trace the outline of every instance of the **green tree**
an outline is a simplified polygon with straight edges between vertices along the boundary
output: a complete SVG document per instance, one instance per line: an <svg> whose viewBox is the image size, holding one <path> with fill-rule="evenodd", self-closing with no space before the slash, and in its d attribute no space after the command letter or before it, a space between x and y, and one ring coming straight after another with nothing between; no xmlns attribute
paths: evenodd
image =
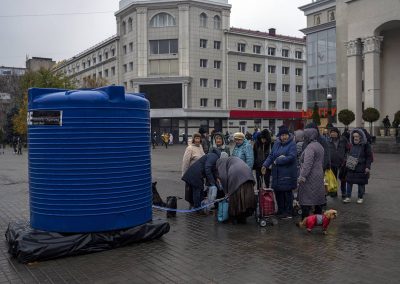
<svg viewBox="0 0 400 284"><path fill-rule="evenodd" d="M83 88L97 88L102 87L108 85L108 84L107 80L102 77L98 78L90 78L84 79L83 84Z"/></svg>
<svg viewBox="0 0 400 284"><path fill-rule="evenodd" d="M313 108L312 117L312 119L315 124L319 126L321 123L320 119L318 103L316 101Z"/></svg>
<svg viewBox="0 0 400 284"><path fill-rule="evenodd" d="M26 120L27 116L28 100L28 89L33 87L42 88L53 88L70 89L74 89L75 85L73 81L68 77L61 73L55 73L50 70L42 68L38 71L29 71L22 76L21 81L21 88L23 91L23 99L19 106L18 112L13 118L13 128L16 133L24 136L27 132L27 124Z"/></svg>
<svg viewBox="0 0 400 284"><path fill-rule="evenodd" d="M339 122L343 123L346 127L347 128L355 119L355 115L353 111L346 109L342 109L338 114L338 118Z"/></svg>
<svg viewBox="0 0 400 284"><path fill-rule="evenodd" d="M399 127L400 123L400 111L397 111L394 116L394 121L393 119L392 127L397 128Z"/></svg>
<svg viewBox="0 0 400 284"><path fill-rule="evenodd" d="M374 108L366 108L363 112L362 116L363 120L369 122L370 124L370 132L372 136L372 123L378 120L380 116L380 114L378 110Z"/></svg>

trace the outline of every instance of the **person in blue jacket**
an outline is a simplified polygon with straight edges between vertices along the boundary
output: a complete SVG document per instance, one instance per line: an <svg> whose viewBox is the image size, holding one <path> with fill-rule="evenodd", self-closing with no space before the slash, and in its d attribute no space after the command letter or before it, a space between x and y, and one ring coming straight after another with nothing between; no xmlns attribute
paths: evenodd
<svg viewBox="0 0 400 284"><path fill-rule="evenodd" d="M292 218L293 200L293 191L297 186L297 153L295 140L293 135L289 133L287 126L281 126L276 140L270 154L264 163L261 170L264 175L267 168L272 167L272 187L274 190L278 207L278 216L284 219Z"/></svg>
<svg viewBox="0 0 400 284"><path fill-rule="evenodd" d="M235 146L232 152L232 156L235 156L239 158L245 162L249 167L251 170L253 167L254 161L254 157L253 148L250 142L246 139L244 134L240 132L238 132L234 134L234 138Z"/></svg>
<svg viewBox="0 0 400 284"><path fill-rule="evenodd" d="M216 178L217 174L216 165L217 160L221 157L221 151L215 148L208 153L209 154L204 155L191 165L186 171L182 177L182 180L186 182L186 183L193 193L193 202L194 208L200 207L201 203L205 196L204 189L204 177L206 180L206 184L210 190L217 191L217 187Z"/></svg>

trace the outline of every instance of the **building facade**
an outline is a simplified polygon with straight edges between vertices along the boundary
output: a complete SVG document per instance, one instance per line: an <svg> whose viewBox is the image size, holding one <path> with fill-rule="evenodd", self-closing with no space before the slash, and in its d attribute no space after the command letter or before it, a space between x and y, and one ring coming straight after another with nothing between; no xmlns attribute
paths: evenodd
<svg viewBox="0 0 400 284"><path fill-rule="evenodd" d="M336 108L337 104L336 59L336 0L315 0L311 3L298 8L304 12L307 19L307 27L301 30L306 35L307 57L307 97L308 109L312 109L316 102L320 108L327 108L327 95L331 94L333 98L332 103L333 108Z"/></svg>
<svg viewBox="0 0 400 284"><path fill-rule="evenodd" d="M302 110L306 108L306 52L304 39L279 35L271 28L268 33L230 27L230 6L227 0L194 0L180 1L168 0L142 1L124 0L120 2L120 8L116 13L117 35L58 65L56 71L62 71L75 78L82 85L84 78L96 76L105 78L109 84L120 84L125 86L127 92L143 92L149 100L151 105L152 129L158 132L167 131L172 132L176 137L181 133L193 134L200 127L222 131L252 131L254 127L269 127L273 129L283 123L292 125L302 120ZM105 63L105 48L114 50L113 55ZM115 66L115 75L111 76L109 70Z"/></svg>

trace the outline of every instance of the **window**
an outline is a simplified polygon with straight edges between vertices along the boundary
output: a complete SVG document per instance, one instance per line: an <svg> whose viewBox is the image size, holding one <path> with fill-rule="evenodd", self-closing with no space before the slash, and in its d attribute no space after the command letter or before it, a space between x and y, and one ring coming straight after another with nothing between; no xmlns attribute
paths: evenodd
<svg viewBox="0 0 400 284"><path fill-rule="evenodd" d="M221 99L214 99L214 107L219 108L221 107Z"/></svg>
<svg viewBox="0 0 400 284"><path fill-rule="evenodd" d="M108 57L108 52L105 52L105 58L107 61Z"/></svg>
<svg viewBox="0 0 400 284"><path fill-rule="evenodd" d="M273 56L275 56L276 52L276 48L272 47L268 47L268 55Z"/></svg>
<svg viewBox="0 0 400 284"><path fill-rule="evenodd" d="M200 106L203 107L207 107L208 99L206 98L201 98L200 101Z"/></svg>
<svg viewBox="0 0 400 284"><path fill-rule="evenodd" d="M316 14L318 15L314 15L314 25L318 25L321 24L320 18L321 14Z"/></svg>
<svg viewBox="0 0 400 284"><path fill-rule="evenodd" d="M238 107L241 108L246 108L247 104L247 100L241 99L239 99L238 102Z"/></svg>
<svg viewBox="0 0 400 284"><path fill-rule="evenodd" d="M303 87L302 85L296 85L296 93L302 93Z"/></svg>
<svg viewBox="0 0 400 284"><path fill-rule="evenodd" d="M221 46L221 41L214 41L214 49L218 49L219 50Z"/></svg>
<svg viewBox="0 0 400 284"><path fill-rule="evenodd" d="M261 109L262 105L262 101L260 100L254 100L254 108L257 109Z"/></svg>
<svg viewBox="0 0 400 284"><path fill-rule="evenodd" d="M126 34L126 22L124 21L123 20L121 28L123 36L124 35Z"/></svg>
<svg viewBox="0 0 400 284"><path fill-rule="evenodd" d="M300 51L295 51L295 58L298 59L302 59L302 52Z"/></svg>
<svg viewBox="0 0 400 284"><path fill-rule="evenodd" d="M260 72L261 70L261 64L253 64L253 71L256 72Z"/></svg>
<svg viewBox="0 0 400 284"><path fill-rule="evenodd" d="M205 68L207 68L208 62L208 60L206 59L200 59L200 67Z"/></svg>
<svg viewBox="0 0 400 284"><path fill-rule="evenodd" d="M289 57L289 50L287 49L282 49L282 57Z"/></svg>
<svg viewBox="0 0 400 284"><path fill-rule="evenodd" d="M178 52L178 40L176 39L171 39L169 40L150 40L150 54L177 54Z"/></svg>
<svg viewBox="0 0 400 284"><path fill-rule="evenodd" d="M109 75L109 70L107 69L104 70L105 77L108 77Z"/></svg>
<svg viewBox="0 0 400 284"><path fill-rule="evenodd" d="M282 67L282 74L284 75L288 75L289 73L289 67L284 67L286 66Z"/></svg>
<svg viewBox="0 0 400 284"><path fill-rule="evenodd" d="M93 77L93 79L96 80L96 74L94 72Z"/></svg>
<svg viewBox="0 0 400 284"><path fill-rule="evenodd" d="M276 83L268 83L268 91L276 91Z"/></svg>
<svg viewBox="0 0 400 284"><path fill-rule="evenodd" d="M133 42L130 42L129 45L129 52L133 52Z"/></svg>
<svg viewBox="0 0 400 284"><path fill-rule="evenodd" d="M202 78L200 80L200 86L203 87L207 87L208 85L208 79Z"/></svg>
<svg viewBox="0 0 400 284"><path fill-rule="evenodd" d="M245 71L246 69L246 63L244 62L238 62L238 70L241 71Z"/></svg>
<svg viewBox="0 0 400 284"><path fill-rule="evenodd" d="M253 45L253 53L258 54L262 53L261 52L261 46L259 45Z"/></svg>
<svg viewBox="0 0 400 284"><path fill-rule="evenodd" d="M129 65L129 71L133 71L133 62L130 62Z"/></svg>
<svg viewBox="0 0 400 284"><path fill-rule="evenodd" d="M221 29L221 19L220 17L216 15L213 19L214 19L214 29Z"/></svg>
<svg viewBox="0 0 400 284"><path fill-rule="evenodd" d="M329 11L328 12L328 21L335 21L335 11L333 10Z"/></svg>
<svg viewBox="0 0 400 284"><path fill-rule="evenodd" d="M123 67L124 74L125 73L127 72L127 64L124 64Z"/></svg>
<svg viewBox="0 0 400 284"><path fill-rule="evenodd" d="M253 85L254 90L261 90L261 82L254 82Z"/></svg>
<svg viewBox="0 0 400 284"><path fill-rule="evenodd" d="M103 55L99 54L99 62L102 62L102 56Z"/></svg>
<svg viewBox="0 0 400 284"><path fill-rule="evenodd" d="M274 65L268 65L268 73L272 74L276 73L276 66Z"/></svg>
<svg viewBox="0 0 400 284"><path fill-rule="evenodd" d="M290 102L282 102L282 109L288 110L290 107Z"/></svg>
<svg viewBox="0 0 400 284"><path fill-rule="evenodd" d="M123 53L124 55L127 54L127 46L125 45L123 45Z"/></svg>
<svg viewBox="0 0 400 284"><path fill-rule="evenodd" d="M301 102L296 102L296 109L298 110L302 110L303 106L303 103Z"/></svg>
<svg viewBox="0 0 400 284"><path fill-rule="evenodd" d="M302 68L296 68L295 71L295 75L298 76L302 76L302 70L303 72Z"/></svg>
<svg viewBox="0 0 400 284"><path fill-rule="evenodd" d="M247 81L238 81L238 88L241 89L246 89L247 85Z"/></svg>
<svg viewBox="0 0 400 284"><path fill-rule="evenodd" d="M207 18L208 18L206 14L205 13L201 13L200 16L200 27L202 27L206 28L207 26Z"/></svg>
<svg viewBox="0 0 400 284"><path fill-rule="evenodd" d="M221 80L219 79L215 79L214 82L214 88L221 88Z"/></svg>
<svg viewBox="0 0 400 284"><path fill-rule="evenodd" d="M112 56L115 56L115 49L111 49Z"/></svg>
<svg viewBox="0 0 400 284"><path fill-rule="evenodd" d="M133 18L129 18L128 21L128 32L131 32L133 28L132 19Z"/></svg>
<svg viewBox="0 0 400 284"><path fill-rule="evenodd" d="M133 80L130 80L130 88L133 88L134 87L134 83Z"/></svg>
<svg viewBox="0 0 400 284"><path fill-rule="evenodd" d="M92 66L91 65L91 61L89 59L87 62L88 67Z"/></svg>
<svg viewBox="0 0 400 284"><path fill-rule="evenodd" d="M207 48L207 40L205 39L200 39L200 47L203 48Z"/></svg>
<svg viewBox="0 0 400 284"><path fill-rule="evenodd" d="M276 101L269 101L268 106L269 109L276 109Z"/></svg>
<svg viewBox="0 0 400 284"><path fill-rule="evenodd" d="M160 13L156 15L151 19L150 24L151 27L156 28L167 27L176 26L176 22L174 17L167 13Z"/></svg>
<svg viewBox="0 0 400 284"><path fill-rule="evenodd" d="M115 67L111 67L111 75L114 76L115 76Z"/></svg>
<svg viewBox="0 0 400 284"><path fill-rule="evenodd" d="M221 61L215 60L214 63L214 68L216 69L220 69L221 67Z"/></svg>
<svg viewBox="0 0 400 284"><path fill-rule="evenodd" d="M98 75L101 79L102 75L102 71L99 71L98 74Z"/></svg>
<svg viewBox="0 0 400 284"><path fill-rule="evenodd" d="M246 44L242 43L238 43L237 48L238 51L241 52L245 52L246 46Z"/></svg>
<svg viewBox="0 0 400 284"><path fill-rule="evenodd" d="M282 92L289 92L290 86L289 84L282 84Z"/></svg>
<svg viewBox="0 0 400 284"><path fill-rule="evenodd" d="M86 63L84 62L82 64L84 70L86 66Z"/></svg>

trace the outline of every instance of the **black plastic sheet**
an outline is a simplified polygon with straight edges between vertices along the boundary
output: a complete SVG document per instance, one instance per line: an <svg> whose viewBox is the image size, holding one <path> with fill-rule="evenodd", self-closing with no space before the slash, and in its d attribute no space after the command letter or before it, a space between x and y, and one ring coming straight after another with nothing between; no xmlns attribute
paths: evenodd
<svg viewBox="0 0 400 284"><path fill-rule="evenodd" d="M152 220L154 221L128 229L107 232L95 233L81 233L73 234L50 232L33 229L27 222L21 221L9 223L5 236L9 246L9 253L21 263L26 263L46 260L69 256L93 253L121 247L134 243L148 241L159 238L170 231L170 226L168 222L160 220Z"/></svg>

